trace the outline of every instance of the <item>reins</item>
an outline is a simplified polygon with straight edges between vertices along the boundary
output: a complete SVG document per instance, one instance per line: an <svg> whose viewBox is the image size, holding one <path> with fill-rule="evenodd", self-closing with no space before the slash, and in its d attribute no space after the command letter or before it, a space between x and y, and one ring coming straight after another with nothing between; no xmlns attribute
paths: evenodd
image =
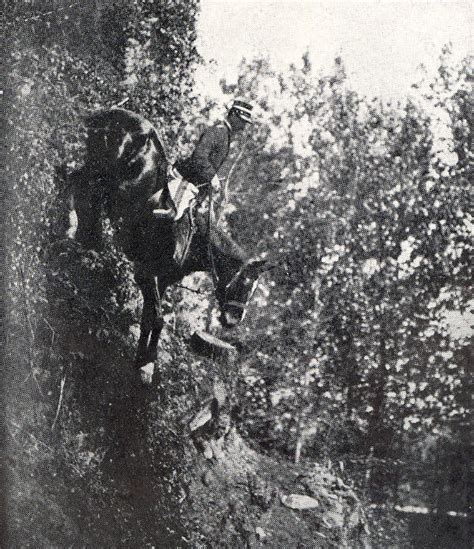
<svg viewBox="0 0 474 549"><path fill-rule="evenodd" d="M227 292L235 283L239 278L244 270L248 265L249 261L246 261L229 282L225 287L225 291Z"/></svg>
<svg viewBox="0 0 474 549"><path fill-rule="evenodd" d="M219 277L217 273L214 260L214 256L212 248L211 237L211 228L212 224L211 222L212 212L213 196L213 192L212 183L209 183L209 195L208 218L208 255L211 268L211 274L216 288L219 282Z"/></svg>
<svg viewBox="0 0 474 549"><path fill-rule="evenodd" d="M209 201L207 217L208 241L207 251L210 267L210 271L215 288L217 288L220 280L215 264L214 251L213 253L211 238L212 227L213 199L213 188L211 183L209 183ZM228 292L242 275L242 274L249 264L249 259L239 269L225 286L224 291L224 300L227 296ZM241 309L245 311L249 304L233 300L225 300L224 305ZM288 268L288 262L284 261L270 268L282 268L287 274ZM203 292L181 285L176 286L201 295Z"/></svg>

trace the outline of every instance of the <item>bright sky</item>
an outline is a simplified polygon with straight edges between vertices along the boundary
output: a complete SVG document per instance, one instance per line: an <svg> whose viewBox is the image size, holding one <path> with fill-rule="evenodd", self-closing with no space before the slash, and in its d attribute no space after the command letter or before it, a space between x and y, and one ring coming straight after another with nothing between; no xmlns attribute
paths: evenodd
<svg viewBox="0 0 474 549"><path fill-rule="evenodd" d="M354 88L362 94L397 98L407 93L411 84L419 78L418 66L423 63L430 71L434 69L443 45L452 41L454 57L459 59L472 52L473 2L465 0L201 0L201 13L198 25L198 49L206 61L216 60L200 71L198 78L200 93L218 95L218 81L224 75L231 80L235 80L237 66L242 57L250 58L261 53L270 56L276 69L283 69L293 62L298 63L304 50L309 50L313 65L317 70L330 67L335 56L341 53Z"/></svg>

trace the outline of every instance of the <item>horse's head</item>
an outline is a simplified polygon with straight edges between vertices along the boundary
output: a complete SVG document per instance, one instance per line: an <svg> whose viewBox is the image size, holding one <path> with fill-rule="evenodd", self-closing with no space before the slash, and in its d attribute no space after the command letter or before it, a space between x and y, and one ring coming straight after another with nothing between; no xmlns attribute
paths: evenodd
<svg viewBox="0 0 474 549"><path fill-rule="evenodd" d="M222 325L226 328L231 328L235 326L244 319L250 299L254 293L258 283L258 279L261 273L269 268L265 260L252 259L245 263L240 268L226 284L222 283L218 289L217 295L220 306L221 313L220 320Z"/></svg>

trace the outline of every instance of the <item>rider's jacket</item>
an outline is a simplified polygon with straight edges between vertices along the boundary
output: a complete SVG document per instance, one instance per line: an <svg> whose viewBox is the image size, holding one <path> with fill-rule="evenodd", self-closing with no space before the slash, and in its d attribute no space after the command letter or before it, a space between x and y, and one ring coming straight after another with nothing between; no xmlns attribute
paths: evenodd
<svg viewBox="0 0 474 549"><path fill-rule="evenodd" d="M208 186L228 155L232 133L230 124L226 121L222 121L206 129L200 138L192 155L187 159L177 161L174 166L183 178L198 186Z"/></svg>

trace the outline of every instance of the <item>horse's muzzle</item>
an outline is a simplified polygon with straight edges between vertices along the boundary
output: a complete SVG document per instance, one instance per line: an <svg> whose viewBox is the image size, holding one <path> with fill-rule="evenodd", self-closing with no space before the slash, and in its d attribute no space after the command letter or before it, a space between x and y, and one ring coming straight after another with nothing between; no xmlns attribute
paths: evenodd
<svg viewBox="0 0 474 549"><path fill-rule="evenodd" d="M243 319L245 312L245 305L240 303L234 302L230 302L223 305L220 319L222 324L224 328L232 328L239 324Z"/></svg>
<svg viewBox="0 0 474 549"><path fill-rule="evenodd" d="M226 311L221 314L221 323L223 327L229 329L234 327L241 321L233 315L227 311Z"/></svg>

